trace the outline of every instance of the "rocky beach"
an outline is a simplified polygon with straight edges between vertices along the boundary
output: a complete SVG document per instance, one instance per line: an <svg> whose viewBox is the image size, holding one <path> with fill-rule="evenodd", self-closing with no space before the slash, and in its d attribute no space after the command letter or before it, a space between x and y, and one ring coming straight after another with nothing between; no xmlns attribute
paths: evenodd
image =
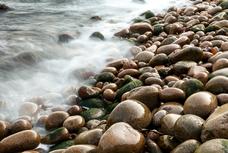
<svg viewBox="0 0 228 153"><path fill-rule="evenodd" d="M191 0L187 6L172 6L164 12L153 12L153 10L146 10L133 19L131 24L127 25L125 29L118 29L113 35L115 40L127 43L130 48L123 57L104 59L108 62L101 62L106 65L99 73L91 70L77 72L75 75L81 75L81 82L80 87L64 90L63 103L54 103L50 106L42 97L33 97L22 104L18 110L19 114L16 119L4 118L0 119L0 153L124 153L228 153L228 147L228 18L228 0ZM103 43L107 41L104 33L98 31L91 34L89 38ZM59 43L68 43L75 38L67 33L58 36ZM12 10L8 6L0 4L0 14ZM51 101L59 101L58 95L51 95ZM94 16L90 19L98 21L103 20L101 16ZM4 102L0 102L0 108L5 106ZM49 110L41 114L42 110ZM30 55L24 57L30 59Z"/></svg>

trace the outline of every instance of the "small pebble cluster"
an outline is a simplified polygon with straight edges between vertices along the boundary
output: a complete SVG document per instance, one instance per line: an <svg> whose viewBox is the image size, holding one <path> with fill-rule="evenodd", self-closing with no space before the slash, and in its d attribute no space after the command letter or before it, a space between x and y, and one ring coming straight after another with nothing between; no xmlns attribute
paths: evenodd
<svg viewBox="0 0 228 153"><path fill-rule="evenodd" d="M155 15L152 11L147 11L137 18L129 28L120 31L114 35L136 44L130 50L133 56L131 59L124 58L110 61L101 73L94 76L95 81L92 85L80 87L75 94L68 98L72 104L66 111L54 110L49 115L41 116L35 124L25 117L12 122L0 121L0 153L43 153L47 152L54 153L169 153L228 153L228 35L228 1L209 1L195 0L192 6L181 8L171 7L166 13ZM37 110L37 103L27 102L20 111L25 112L29 110L26 115L34 114ZM47 135L42 135L35 130L34 125L47 131ZM42 149L39 144L49 145L49 150Z"/></svg>

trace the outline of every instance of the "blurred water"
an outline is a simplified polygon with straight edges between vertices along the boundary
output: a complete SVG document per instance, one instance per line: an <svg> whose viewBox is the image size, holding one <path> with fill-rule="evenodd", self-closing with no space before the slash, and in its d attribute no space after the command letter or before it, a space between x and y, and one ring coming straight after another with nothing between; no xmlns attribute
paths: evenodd
<svg viewBox="0 0 228 153"><path fill-rule="evenodd" d="M123 28L128 26L133 18L137 17L141 13L149 9L157 13L169 8L171 6L182 6L190 3L186 0L177 1L173 0L162 0L158 1L152 0L146 0L144 1L136 0L47 0L0 0L0 3L4 3L15 9L6 13L0 14L0 108L0 116L11 117L16 117L18 107L28 98L35 96L42 96L50 99L50 103L63 103L63 92L66 88L73 87L78 87L82 81L80 78L80 72L85 71L99 72L105 65L107 58L119 58L127 55L128 49L131 45L126 42L118 40L112 38L113 34ZM58 43L58 35L65 33L72 35L74 40L65 44ZM101 31L104 35L107 41L95 41L88 38L95 31ZM96 15L100 16L103 20L94 22L90 18ZM53 94L56 98L56 93L60 94L57 99L53 100Z"/></svg>

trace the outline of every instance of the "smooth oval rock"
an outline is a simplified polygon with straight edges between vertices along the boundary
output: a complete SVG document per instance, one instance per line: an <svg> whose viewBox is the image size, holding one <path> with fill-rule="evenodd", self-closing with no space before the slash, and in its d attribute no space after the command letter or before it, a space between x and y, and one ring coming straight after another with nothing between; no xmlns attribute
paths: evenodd
<svg viewBox="0 0 228 153"><path fill-rule="evenodd" d="M158 54L155 54L157 55L153 56L149 62L149 65L153 67L159 65L164 65L168 63L168 56L166 54L162 53Z"/></svg>
<svg viewBox="0 0 228 153"><path fill-rule="evenodd" d="M168 102L163 104L157 109L160 110L164 110L168 113L179 114L183 114L183 111L184 109L182 104L175 102Z"/></svg>
<svg viewBox="0 0 228 153"><path fill-rule="evenodd" d="M42 136L41 143L46 144L55 144L65 140L69 139L69 135L70 137L68 130L64 127L60 127L62 128L58 128L52 131L45 136L43 138Z"/></svg>
<svg viewBox="0 0 228 153"><path fill-rule="evenodd" d="M228 139L228 104L224 104L213 112L207 119L204 125L203 124L203 129L201 135L201 140L204 142L211 139L217 138L221 138Z"/></svg>
<svg viewBox="0 0 228 153"><path fill-rule="evenodd" d="M10 153L21 152L23 151L35 149L40 143L40 137L38 133L32 130L24 130L26 131L22 131L9 136L0 141L0 145L1 143L2 147L0 147L0 152L5 153Z"/></svg>
<svg viewBox="0 0 228 153"><path fill-rule="evenodd" d="M148 31L152 31L152 26L150 24L146 23L134 23L136 24L132 24L129 29L130 31L131 32L136 33L143 34Z"/></svg>
<svg viewBox="0 0 228 153"><path fill-rule="evenodd" d="M137 129L141 129L146 127L150 124L152 116L150 111L148 107L144 104L138 101L134 100L125 100L117 105L112 112L111 112L107 121L107 126L109 127L114 124L118 122L125 122L129 124L133 127Z"/></svg>
<svg viewBox="0 0 228 153"><path fill-rule="evenodd" d="M218 105L216 96L208 92L207 92L201 91L203 92L198 92L188 97L184 104L184 113L187 114L193 114L201 117L202 118L206 118L216 109L217 105Z"/></svg>
<svg viewBox="0 0 228 153"><path fill-rule="evenodd" d="M85 125L85 121L83 117L78 115L74 115L76 116L71 116L66 119L63 123L63 127L64 127L70 131L76 131L81 128Z"/></svg>
<svg viewBox="0 0 228 153"><path fill-rule="evenodd" d="M227 93L224 93L217 95L218 104L220 105L227 104L228 102L228 94Z"/></svg>
<svg viewBox="0 0 228 153"><path fill-rule="evenodd" d="M164 134L169 135L173 135L174 130L174 126L176 122L181 116L182 115L174 114L168 114L164 116L161 120L161 130Z"/></svg>
<svg viewBox="0 0 228 153"><path fill-rule="evenodd" d="M101 129L91 129L93 130L86 131L81 133L76 137L74 141L76 145L77 144L86 144L97 145L100 139L103 134L103 130Z"/></svg>
<svg viewBox="0 0 228 153"><path fill-rule="evenodd" d="M144 136L136 130L133 129L130 125L126 123L121 122L113 125L103 134L98 145L98 152L101 153L128 153L126 152L133 153L141 153L142 149L143 150L145 142Z"/></svg>
<svg viewBox="0 0 228 153"><path fill-rule="evenodd" d="M169 45L165 45L158 48L156 52L158 54L163 53L167 55L168 55L177 49L180 49L181 48L180 45L176 44L167 44Z"/></svg>
<svg viewBox="0 0 228 153"><path fill-rule="evenodd" d="M182 102L185 98L185 94L184 91L178 88L170 87L172 88L166 88L160 91L159 96L161 101L162 100L164 102L178 101Z"/></svg>
<svg viewBox="0 0 228 153"><path fill-rule="evenodd" d="M150 86L142 86L144 87L139 87L134 89L130 91L127 97L127 99L132 99L137 100L143 103L152 110L155 108L160 106L159 95L159 91L156 87Z"/></svg>
<svg viewBox="0 0 228 153"><path fill-rule="evenodd" d="M18 119L20 120L16 120L10 127L10 132L11 134L19 132L25 130L31 130L32 128L32 123L30 121L23 119Z"/></svg>
<svg viewBox="0 0 228 153"><path fill-rule="evenodd" d="M47 130L48 130L56 128L63 126L62 125L66 118L67 119L69 116L69 114L63 111L58 111L54 112L49 115L48 116L46 120L45 127Z"/></svg>
<svg viewBox="0 0 228 153"><path fill-rule="evenodd" d="M203 125L205 121L201 118L195 115L189 114L188 114L180 117L176 122L174 128L174 134L177 139L181 141L184 141L189 139L193 139L200 140L200 136L202 128Z"/></svg>
<svg viewBox="0 0 228 153"><path fill-rule="evenodd" d="M146 51L144 51L139 53L134 57L136 58L133 58L139 62L143 62L148 63L154 55L152 52Z"/></svg>
<svg viewBox="0 0 228 153"><path fill-rule="evenodd" d="M208 81L205 86L205 89L210 92L214 94L227 93L228 91L228 77L222 76L217 76L213 78Z"/></svg>
<svg viewBox="0 0 228 153"><path fill-rule="evenodd" d="M200 142L196 140L192 139L188 140L187 140L177 146L175 149L170 152L172 153L194 153L196 149L200 146Z"/></svg>

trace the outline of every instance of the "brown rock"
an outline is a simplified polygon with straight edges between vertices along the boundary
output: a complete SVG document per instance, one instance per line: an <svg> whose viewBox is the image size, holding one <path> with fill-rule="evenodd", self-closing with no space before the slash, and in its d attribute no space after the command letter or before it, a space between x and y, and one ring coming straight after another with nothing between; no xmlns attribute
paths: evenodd
<svg viewBox="0 0 228 153"><path fill-rule="evenodd" d="M133 153L141 153L144 147L145 141L144 136L140 133L132 128L131 126L126 123L121 122L113 125L105 132L101 138L99 143L98 148L99 153L128 153L126 152Z"/></svg>
<svg viewBox="0 0 228 153"><path fill-rule="evenodd" d="M74 141L76 145L77 144L86 144L97 145L103 133L103 130L101 129L91 129L93 130L86 131L81 133L76 137Z"/></svg>
<svg viewBox="0 0 228 153"><path fill-rule="evenodd" d="M47 117L45 125L45 128L48 130L60 127L62 126L64 121L69 117L69 114L63 111L57 111L52 113Z"/></svg>
<svg viewBox="0 0 228 153"><path fill-rule="evenodd" d="M170 152L172 153L194 153L196 149L200 146L200 142L196 140L192 139L188 140L187 140L177 146L175 149Z"/></svg>
<svg viewBox="0 0 228 153"><path fill-rule="evenodd" d="M63 123L63 127L64 127L69 131L76 131L81 128L85 125L85 120L82 116L76 115L75 116L71 116L66 119Z"/></svg>
<svg viewBox="0 0 228 153"><path fill-rule="evenodd" d="M160 91L159 95L160 99L164 102L173 101L180 101L180 102L184 100L185 99L185 95L184 91L178 88L170 87L172 88L166 88Z"/></svg>
<svg viewBox="0 0 228 153"><path fill-rule="evenodd" d="M90 153L96 149L96 146L92 145L88 145L84 144L82 145L74 145L68 148L64 151L62 152L65 153Z"/></svg>
<svg viewBox="0 0 228 153"><path fill-rule="evenodd" d="M148 31L152 31L152 26L150 24L146 23L134 23L136 24L132 24L129 29L131 31L129 32L136 33L143 34Z"/></svg>
<svg viewBox="0 0 228 153"><path fill-rule="evenodd" d="M170 45L165 45L158 48L156 52L158 54L163 53L167 55L168 55L174 51L181 48L179 44L168 44Z"/></svg>

